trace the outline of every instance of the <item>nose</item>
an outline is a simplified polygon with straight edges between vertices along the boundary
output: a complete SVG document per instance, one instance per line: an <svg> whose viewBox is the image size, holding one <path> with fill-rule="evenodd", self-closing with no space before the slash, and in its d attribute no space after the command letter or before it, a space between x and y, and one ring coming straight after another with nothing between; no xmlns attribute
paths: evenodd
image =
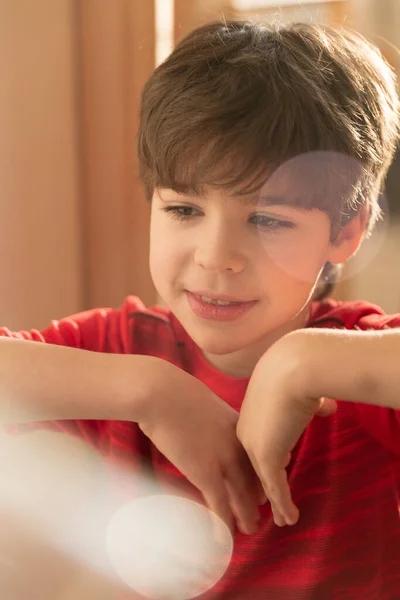
<svg viewBox="0 0 400 600"><path fill-rule="evenodd" d="M246 265L247 260L237 244L237 239L232 230L224 231L219 230L208 235L196 246L195 253L195 263L208 271L238 273L242 272Z"/></svg>

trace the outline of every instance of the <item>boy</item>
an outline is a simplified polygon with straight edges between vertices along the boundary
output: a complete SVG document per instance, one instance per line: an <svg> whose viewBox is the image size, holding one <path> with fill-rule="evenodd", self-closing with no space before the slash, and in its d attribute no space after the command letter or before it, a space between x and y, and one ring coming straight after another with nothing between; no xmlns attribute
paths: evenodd
<svg viewBox="0 0 400 600"><path fill-rule="evenodd" d="M400 325L400 316L386 316L376 307L361 302L345 304L326 299L337 271L354 253L379 216L378 193L392 159L398 137L398 102L393 74L376 49L355 36L317 25L295 24L278 28L241 22L212 23L191 33L153 74L144 89L138 143L141 171L151 205L150 267L156 288L168 307L145 308L137 298L127 298L120 310L94 310L53 323L46 331L14 334L3 328L0 343L2 421L18 424L17 431L53 420L50 426L83 437L109 460L140 467L146 459L160 483L191 484L202 493L207 504L233 528L233 517L237 524L234 556L228 571L206 597L222 599L266 598L288 600L343 598L394 599L400 597L400 527L397 501L400 445L396 371L393 363L387 374L393 385L379 387L379 356L370 345L370 335L326 329L389 329ZM379 346L399 348L398 333L389 338L374 334ZM361 359L364 348L372 386L367 385ZM334 400L314 400L324 395L354 401L336 404ZM260 479L272 504L257 506L264 501ZM379 407L380 389L384 394L389 409ZM300 515L290 499L284 468ZM314 414L331 416L310 421ZM348 373L353 362L355 381Z"/></svg>

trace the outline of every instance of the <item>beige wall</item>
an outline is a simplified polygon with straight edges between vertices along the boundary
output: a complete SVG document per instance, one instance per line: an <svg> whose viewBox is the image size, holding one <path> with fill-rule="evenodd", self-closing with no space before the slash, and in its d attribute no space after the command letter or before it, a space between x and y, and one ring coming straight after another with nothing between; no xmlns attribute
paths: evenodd
<svg viewBox="0 0 400 600"><path fill-rule="evenodd" d="M0 323L14 329L45 327L52 318L58 318L92 306L117 306L128 293L135 293L151 304L155 299L147 262L149 212L138 180L135 147L139 99L142 87L154 67L154 1L132 0L13 0L0 4Z"/></svg>
<svg viewBox="0 0 400 600"><path fill-rule="evenodd" d="M396 0L348 0L348 17L349 25L355 28L373 42L378 45L396 69L399 71L400 67L400 2Z"/></svg>
<svg viewBox="0 0 400 600"><path fill-rule="evenodd" d="M293 1L285 2L282 6L279 0L274 0L266 2L256 0L253 2L248 2L247 7L237 10L237 14L256 20L268 20L288 22L297 21L314 21L330 23L337 23L341 24L346 19L348 1L336 0L325 2L322 0L316 2L306 3ZM238 6L245 6L247 3L238 3Z"/></svg>
<svg viewBox="0 0 400 600"><path fill-rule="evenodd" d="M138 179L135 139L138 123L139 104L142 87L155 67L155 26L154 3L150 0L86 0L79 4L78 19L80 26L80 44L81 112L80 129L82 141L83 220L85 233L83 262L85 270L85 306L118 306L126 294L136 294L149 304L155 301L155 292L151 283L148 264L149 224L149 208L146 204L142 187Z"/></svg>
<svg viewBox="0 0 400 600"><path fill-rule="evenodd" d="M0 322L14 328L45 325L51 314L54 318L78 310L82 304L80 255L81 245L79 217L79 171L77 158L78 138L75 97L74 43L71 25L73 17L71 0L15 0L0 3L0 294Z"/></svg>
<svg viewBox="0 0 400 600"><path fill-rule="evenodd" d="M233 15L232 0L174 0L175 25L174 32L175 41L177 41L194 28L208 21L221 19L222 17L228 18Z"/></svg>
<svg viewBox="0 0 400 600"><path fill-rule="evenodd" d="M346 297L350 299L363 298L379 305L388 313L400 312L400 267L399 263L400 245L400 224L399 215L392 215L387 211L385 226L381 228L382 233L371 240L370 247L377 246L371 258L355 276L349 279L346 285ZM348 24L359 31L379 47L395 69L400 74L400 54L398 49L400 42L400 1L394 0L348 0ZM399 166L398 160L393 167L394 180L399 180L398 170ZM358 260L362 263L362 253L354 262ZM391 193L398 193L394 188Z"/></svg>

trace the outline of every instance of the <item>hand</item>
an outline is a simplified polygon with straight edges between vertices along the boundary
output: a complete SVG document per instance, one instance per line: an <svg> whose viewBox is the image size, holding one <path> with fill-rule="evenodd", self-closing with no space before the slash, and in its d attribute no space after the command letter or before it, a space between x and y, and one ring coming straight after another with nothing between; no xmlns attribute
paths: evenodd
<svg viewBox="0 0 400 600"><path fill-rule="evenodd" d="M156 358L157 363L155 367L153 388L138 426L153 443L186 477L203 495L210 509L232 529L234 517L242 533L256 533L259 514L258 505L265 501L263 490L247 456L236 435L238 413L213 393L201 382L184 371L165 361Z"/></svg>
<svg viewBox="0 0 400 600"><path fill-rule="evenodd" d="M308 338L297 332L282 338L263 355L252 375L241 411L237 429L238 438L244 447L263 486L266 495L270 501L275 523L279 526L295 524L300 514L292 500L287 478L286 468L291 458L291 452L302 434L314 416L329 416L337 410L337 402L328 398L315 398L307 396L307 346Z"/></svg>

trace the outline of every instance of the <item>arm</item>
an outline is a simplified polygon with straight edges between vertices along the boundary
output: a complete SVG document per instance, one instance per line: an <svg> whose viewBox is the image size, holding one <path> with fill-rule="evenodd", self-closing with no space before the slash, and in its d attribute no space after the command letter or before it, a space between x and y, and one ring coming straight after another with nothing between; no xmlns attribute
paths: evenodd
<svg viewBox="0 0 400 600"><path fill-rule="evenodd" d="M400 330L391 330L367 332L312 329L296 331L283 337L266 352L257 365L250 382L237 427L238 437L248 453L271 504L276 524L281 525L297 523L298 511L292 502L285 469L290 460L290 454L305 429L315 415L328 416L334 413L337 407L336 402L333 398L400 409L400 378L398 365L400 353Z"/></svg>
<svg viewBox="0 0 400 600"><path fill-rule="evenodd" d="M232 527L235 517L244 533L253 532L258 515L257 505L262 491L246 454L236 437L237 413L208 389L204 384L166 360L151 356L100 352L10 338L0 338L0 425L48 420L111 420L135 422L165 457L170 460L203 495L210 508Z"/></svg>
<svg viewBox="0 0 400 600"><path fill-rule="evenodd" d="M144 397L149 394L149 383L154 380L155 363L160 360L154 357L108 354L24 340L0 337L0 425L46 420L65 419L128 420L138 422ZM135 385L128 383L134 381Z"/></svg>
<svg viewBox="0 0 400 600"><path fill-rule="evenodd" d="M291 340L286 340L289 344L293 343L298 362L294 359L293 367L296 373L296 384L303 386L304 395L315 398L326 396L331 398L377 405L400 410L400 329L369 332L324 330L313 330L303 330L291 334Z"/></svg>

